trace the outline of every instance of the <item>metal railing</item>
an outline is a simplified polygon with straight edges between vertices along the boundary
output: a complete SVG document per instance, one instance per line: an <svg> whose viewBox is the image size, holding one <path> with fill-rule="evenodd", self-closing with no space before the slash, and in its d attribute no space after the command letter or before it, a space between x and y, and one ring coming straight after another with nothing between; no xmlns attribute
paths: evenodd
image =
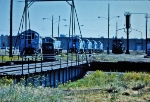
<svg viewBox="0 0 150 102"><path fill-rule="evenodd" d="M90 61L88 57L90 56L86 54L75 54L71 53L73 54L66 54L56 55L55 58L57 60L53 61L45 61L44 62L43 57L33 56L19 57L17 58L20 60L14 59L16 60L11 60L13 59L12 57L10 61L18 61L16 62L14 63L16 64L5 66L1 66L0 69L0 75L22 75L31 73L35 73L39 72L46 71L54 69L64 68L72 66L77 66L81 64L89 63ZM0 60L3 62L7 61L9 60L4 60L6 59L4 58L9 56L2 56Z"/></svg>

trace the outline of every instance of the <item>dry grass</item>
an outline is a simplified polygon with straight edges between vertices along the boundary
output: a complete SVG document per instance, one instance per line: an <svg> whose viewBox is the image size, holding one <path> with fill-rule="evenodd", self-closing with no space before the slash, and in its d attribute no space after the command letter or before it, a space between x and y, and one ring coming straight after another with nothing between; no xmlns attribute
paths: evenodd
<svg viewBox="0 0 150 102"><path fill-rule="evenodd" d="M123 74L118 74L117 72L108 74L101 71L97 71L93 73L92 73L81 79L75 82L72 82L68 81L68 83L59 86L59 88L41 87L42 86L34 87L30 85L26 88L23 84L25 83L21 83L13 85L12 81L5 78L1 79L0 84L0 102L149 102L150 100L150 77L149 73L145 73L141 72L140 73L132 72L127 72Z"/></svg>
<svg viewBox="0 0 150 102"><path fill-rule="evenodd" d="M26 87L20 83L20 84L16 85L12 84L12 80L5 79L5 78L0 80L0 102L150 102L150 73L144 72L138 72L140 73L134 72L127 72L123 74L119 74L118 72L108 74L101 71L96 71L94 72L89 74L85 77L75 82L73 82L67 81L69 82L59 86L59 88L41 87L42 86L36 87L31 86L33 85ZM114 61L125 60L134 60L138 58L137 62L138 61L149 61L149 59L148 58L144 59L144 54L135 53L131 55L121 54L123 55L116 55L112 54L108 55L104 54L98 55L101 56L94 59L98 59L102 61Z"/></svg>

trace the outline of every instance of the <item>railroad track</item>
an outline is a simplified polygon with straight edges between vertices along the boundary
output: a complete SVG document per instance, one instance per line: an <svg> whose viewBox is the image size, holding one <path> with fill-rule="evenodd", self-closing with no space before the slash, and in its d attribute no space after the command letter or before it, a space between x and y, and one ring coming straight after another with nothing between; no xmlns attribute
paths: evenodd
<svg viewBox="0 0 150 102"><path fill-rule="evenodd" d="M65 68L71 66L76 66L77 64L75 61L68 61L68 63L64 61L60 62L61 61L56 61L54 62L47 62L39 63L23 64L17 65L5 66L1 66L0 69L0 75L17 75L26 74L40 72L44 71L53 70L61 68ZM86 63L86 61L82 61L84 62L78 62L78 64L82 64Z"/></svg>

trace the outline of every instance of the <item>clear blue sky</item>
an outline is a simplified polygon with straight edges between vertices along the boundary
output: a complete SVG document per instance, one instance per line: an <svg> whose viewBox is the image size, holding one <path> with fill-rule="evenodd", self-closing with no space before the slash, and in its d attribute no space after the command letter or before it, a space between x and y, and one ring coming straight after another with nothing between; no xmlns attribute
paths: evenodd
<svg viewBox="0 0 150 102"><path fill-rule="evenodd" d="M103 36L107 38L108 34L108 24L107 20L108 16L108 2L110 5L110 38L111 38L116 35L116 22L118 22L118 29L124 28L125 22L125 18L124 14L125 12L136 13L146 13L150 14L150 1L108 1L98 1L78 0L74 0L80 25L84 25L85 26L81 26L81 32L83 37L98 37ZM51 20L52 15L53 15L55 24L54 25L54 37L57 37L58 33L58 28L57 30L58 23L57 23L59 15L61 19L66 19L66 21L61 20L60 23L60 34L67 34L68 37L69 30L69 26L63 26L65 25L69 25L69 21L71 8L66 1L53 1L51 2L34 2L32 6L29 8L30 16L30 23L31 29L36 31L42 36L50 36L52 31ZM143 38L145 38L145 32L146 34L145 27L146 23L145 15L143 14L131 14L131 28L139 31L132 30L129 37L132 38L141 38L141 33ZM9 18L10 10L10 0L0 0L0 34L8 34L9 36L9 22L10 16ZM17 31L18 32L22 14L24 6L24 2L17 2L20 1L25 1L23 0L14 0L13 4L13 35L17 35ZM122 37L126 38L126 33L122 30L118 30L117 34L119 38ZM147 27L148 25L148 29L147 32L149 38L150 36L150 19L149 17ZM80 33L78 29L77 22L76 23L76 30L75 32L78 36ZM115 16L120 16L120 18L112 18ZM49 18L49 21L48 19L44 20L41 18ZM105 18L98 18L98 16L105 17ZM25 29L25 25L23 29L24 31Z"/></svg>

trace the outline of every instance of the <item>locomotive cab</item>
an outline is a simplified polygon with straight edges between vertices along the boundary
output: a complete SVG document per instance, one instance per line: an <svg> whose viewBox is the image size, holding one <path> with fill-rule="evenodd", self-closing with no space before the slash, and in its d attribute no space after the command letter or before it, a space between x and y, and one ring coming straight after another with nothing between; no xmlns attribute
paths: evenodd
<svg viewBox="0 0 150 102"><path fill-rule="evenodd" d="M44 39L43 37L43 42L49 42L54 44L54 48L55 54L61 54L62 52L61 41L57 40L56 38L50 37L45 37Z"/></svg>
<svg viewBox="0 0 150 102"><path fill-rule="evenodd" d="M43 57L43 61L54 61L55 59L55 54L54 47L53 43L47 42L43 42L45 43L42 43Z"/></svg>
<svg viewBox="0 0 150 102"><path fill-rule="evenodd" d="M41 46L42 41L41 38L38 33L30 29L28 30L27 30L23 32L18 35L19 37L19 47L20 55L29 55L38 54L39 52L40 50L41 52L42 47L41 49L42 44Z"/></svg>
<svg viewBox="0 0 150 102"><path fill-rule="evenodd" d="M94 40L92 40L92 52L96 53L97 51L97 42Z"/></svg>
<svg viewBox="0 0 150 102"><path fill-rule="evenodd" d="M97 51L98 53L102 53L103 51L103 43L100 42L102 41L98 41L97 46Z"/></svg>
<svg viewBox="0 0 150 102"><path fill-rule="evenodd" d="M72 36L69 40L69 52L72 53L83 53L84 51L84 41L80 40L82 39L77 36L73 37Z"/></svg>
<svg viewBox="0 0 150 102"><path fill-rule="evenodd" d="M85 38L85 43L84 47L85 53L92 53L92 44L90 40L86 39Z"/></svg>
<svg viewBox="0 0 150 102"><path fill-rule="evenodd" d="M117 54L122 54L123 53L125 48L124 45L123 41L120 39L115 39L113 40L112 49L112 53Z"/></svg>

